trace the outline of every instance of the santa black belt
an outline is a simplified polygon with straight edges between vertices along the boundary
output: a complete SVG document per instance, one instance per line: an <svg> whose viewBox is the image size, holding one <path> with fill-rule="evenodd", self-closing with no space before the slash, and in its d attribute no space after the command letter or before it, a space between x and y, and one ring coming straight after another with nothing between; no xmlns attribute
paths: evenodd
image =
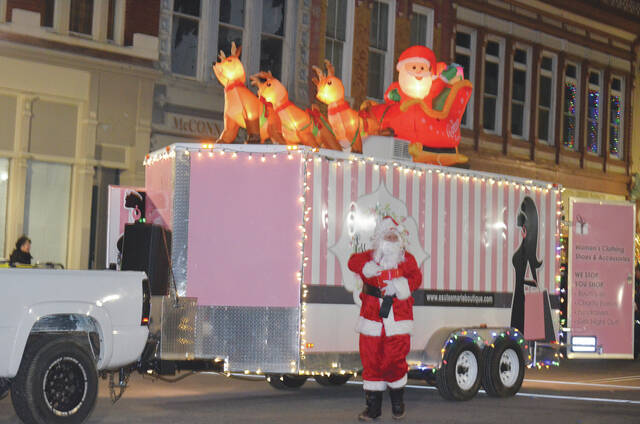
<svg viewBox="0 0 640 424"><path fill-rule="evenodd" d="M377 287L372 286L364 283L363 288L363 292L368 295L383 299L380 309L379 316L382 318L388 318L393 302L394 296L383 296L381 290Z"/></svg>

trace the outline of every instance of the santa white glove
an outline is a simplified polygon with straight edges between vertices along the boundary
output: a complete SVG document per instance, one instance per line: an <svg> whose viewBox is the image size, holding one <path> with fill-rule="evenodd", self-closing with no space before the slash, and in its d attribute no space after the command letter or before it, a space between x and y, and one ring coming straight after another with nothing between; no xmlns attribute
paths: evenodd
<svg viewBox="0 0 640 424"><path fill-rule="evenodd" d="M381 289L383 296L393 296L397 293L395 285L393 284L393 280L388 280L390 281L386 281L386 286Z"/></svg>
<svg viewBox="0 0 640 424"><path fill-rule="evenodd" d="M368 261L364 266L362 270L362 274L367 278L371 278L372 277L380 274L381 270L382 270L380 266L373 261Z"/></svg>

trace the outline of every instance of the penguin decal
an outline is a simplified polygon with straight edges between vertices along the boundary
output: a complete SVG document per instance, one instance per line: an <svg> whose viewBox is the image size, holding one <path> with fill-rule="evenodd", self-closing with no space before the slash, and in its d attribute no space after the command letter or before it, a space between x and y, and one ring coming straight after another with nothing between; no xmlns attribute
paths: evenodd
<svg viewBox="0 0 640 424"><path fill-rule="evenodd" d="M536 206L532 198L527 196L523 200L521 204L517 219L517 226L522 228L521 229L523 239L521 244L512 257L512 263L515 269L515 284L512 303L511 326L524 332L525 302L525 296L524 285L538 287L537 270L543 263L537 259L538 227L538 214ZM528 264L533 280L524 280Z"/></svg>

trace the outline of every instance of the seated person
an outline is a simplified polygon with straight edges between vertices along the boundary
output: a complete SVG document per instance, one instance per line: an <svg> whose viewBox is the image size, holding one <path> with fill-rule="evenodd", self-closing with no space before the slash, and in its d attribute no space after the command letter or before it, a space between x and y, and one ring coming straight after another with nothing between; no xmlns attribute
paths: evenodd
<svg viewBox="0 0 640 424"><path fill-rule="evenodd" d="M15 264L31 265L32 256L30 253L31 241L26 235L22 235L16 242L16 247L12 253L9 260L10 266L15 266Z"/></svg>

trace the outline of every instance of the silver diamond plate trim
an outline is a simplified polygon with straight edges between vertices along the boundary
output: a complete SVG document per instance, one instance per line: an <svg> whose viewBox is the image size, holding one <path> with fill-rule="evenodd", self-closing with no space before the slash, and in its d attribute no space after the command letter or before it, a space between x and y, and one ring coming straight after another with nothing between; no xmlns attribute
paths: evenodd
<svg viewBox="0 0 640 424"><path fill-rule="evenodd" d="M187 287L187 265L188 243L189 198L190 184L190 156L186 155L182 151L177 151L175 159L174 188L173 211L172 257L172 270L176 289L179 296L185 296Z"/></svg>
<svg viewBox="0 0 640 424"><path fill-rule="evenodd" d="M197 298L180 298L178 302L168 297L162 297L162 304L161 335L160 350L161 358L167 360L175 360L194 359L195 342L195 326L197 306Z"/></svg>
<svg viewBox="0 0 640 424"><path fill-rule="evenodd" d="M228 358L229 371L260 370L266 372L283 373L297 371L299 356L298 340L299 340L298 328L300 312L299 308L253 307L199 306L197 310L195 355L198 359L222 357Z"/></svg>

